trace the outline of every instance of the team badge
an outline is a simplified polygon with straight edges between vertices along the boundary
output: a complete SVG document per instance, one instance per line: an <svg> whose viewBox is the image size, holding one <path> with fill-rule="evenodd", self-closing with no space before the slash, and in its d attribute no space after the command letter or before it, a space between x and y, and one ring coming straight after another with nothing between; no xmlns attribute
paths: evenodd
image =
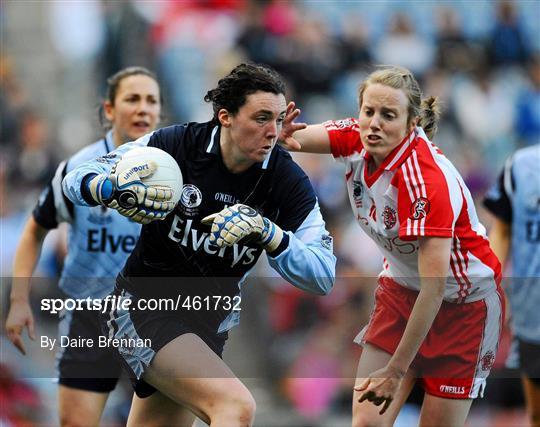
<svg viewBox="0 0 540 427"><path fill-rule="evenodd" d="M202 200L202 194L199 189L195 186L191 184L186 184L183 186L181 198L180 200L183 205L188 208L196 208L201 204Z"/></svg>
<svg viewBox="0 0 540 427"><path fill-rule="evenodd" d="M397 217L396 212L395 210L388 206L385 206L385 207L382 214L383 222L384 225L386 230L392 229L395 225L397 221Z"/></svg>
<svg viewBox="0 0 540 427"><path fill-rule="evenodd" d="M346 118L346 119L337 120L334 122L335 126L339 129L343 129L355 126L356 124L355 120L354 120L350 118Z"/></svg>
<svg viewBox="0 0 540 427"><path fill-rule="evenodd" d="M332 250L333 242L333 238L329 235L323 235L321 238L321 244L324 248L328 250Z"/></svg>
<svg viewBox="0 0 540 427"><path fill-rule="evenodd" d="M486 353L485 353L481 360L481 370L486 371L490 370L494 363L495 359L495 355L493 351L490 350Z"/></svg>
<svg viewBox="0 0 540 427"><path fill-rule="evenodd" d="M356 207L359 208L363 206L362 200L364 191L363 184L359 181L353 180L353 197Z"/></svg>
<svg viewBox="0 0 540 427"><path fill-rule="evenodd" d="M202 194L200 190L194 185L190 184L184 184L182 188L182 192L178 206L185 215L194 216L198 214L198 208L202 202Z"/></svg>
<svg viewBox="0 0 540 427"><path fill-rule="evenodd" d="M430 210L430 203L428 199L423 197L419 197L414 202L411 207L410 218L414 220L419 220L426 217Z"/></svg>

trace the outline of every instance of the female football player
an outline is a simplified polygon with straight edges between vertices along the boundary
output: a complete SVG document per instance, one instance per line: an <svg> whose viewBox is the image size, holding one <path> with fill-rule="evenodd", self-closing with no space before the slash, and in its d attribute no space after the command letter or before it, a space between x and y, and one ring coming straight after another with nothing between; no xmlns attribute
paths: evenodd
<svg viewBox="0 0 540 427"><path fill-rule="evenodd" d="M34 318L29 304L30 282L45 236L62 222L69 223L68 252L61 275L60 287L67 297L81 299L100 299L112 291L115 277L134 247L140 232L140 225L106 207L87 207L75 206L62 193L61 182L66 173L88 160L104 154L155 129L160 117L161 105L160 87L153 73L142 67L128 67L109 78L106 98L102 106L104 118L110 123L110 129L103 138L81 150L59 165L55 175L44 190L31 216L26 223L15 257L13 286L11 292L11 303L6 325L8 337L21 352L26 354L21 334L26 327L30 338L35 339ZM121 371L120 364L110 349L96 347L64 348L56 355L59 378L59 415L61 424L67 426L98 425L109 393L114 389ZM59 329L60 335L76 338L93 338L97 344L97 336L101 333L98 321L98 312L73 310L62 314Z"/></svg>
<svg viewBox="0 0 540 427"><path fill-rule="evenodd" d="M540 159L540 144L518 150L507 162L492 190L488 192L483 204L496 217L489 236L493 249L503 264L511 258L512 274L507 293L510 304L512 330L517 346L522 381L527 411L531 426L540 427L540 312L538 308L540 301L540 173L538 166Z"/></svg>
<svg viewBox="0 0 540 427"><path fill-rule="evenodd" d="M124 204L123 212L144 223L138 243L118 277L115 296L130 302L130 308L111 307L103 321L109 337L119 340L118 350L134 383L136 393L128 421L129 425L156 425L158 417L174 419L183 413L196 415L212 426L248 426L253 424L255 403L251 394L220 358L230 329L238 323L242 284L264 249L271 266L296 287L321 295L328 293L333 285L335 274L335 258L332 252L332 240L326 230L313 189L306 175L292 160L288 153L275 144L286 116L291 120L300 113L285 101L285 86L276 71L261 65L241 64L219 81L217 87L207 93L205 100L213 105L214 116L210 122L178 125L162 129L124 146L109 155L87 163L72 171L64 179L64 192L74 203L119 207L127 190L136 195L131 205ZM173 155L182 171L184 185L180 201L175 208L170 201L171 191L146 186L135 173L123 174L113 166L126 150L142 146L158 147ZM149 299L176 302L174 309L147 310ZM160 166L141 158L139 166L143 171Z"/></svg>
<svg viewBox="0 0 540 427"><path fill-rule="evenodd" d="M486 380L496 354L504 308L499 285L501 272L500 263L490 248L482 226L478 220L470 193L456 169L430 140L436 131L439 112L436 98L423 99L418 83L409 70L390 66L375 70L361 85L359 91L359 117L309 126L296 132L286 124L280 139L288 149L305 152L328 153L345 164L345 176L352 208L360 226L377 244L385 257L370 321L356 339L363 344L353 399L353 426L391 426L417 378L426 390L420 418L420 425L463 425L473 399L482 395Z"/></svg>

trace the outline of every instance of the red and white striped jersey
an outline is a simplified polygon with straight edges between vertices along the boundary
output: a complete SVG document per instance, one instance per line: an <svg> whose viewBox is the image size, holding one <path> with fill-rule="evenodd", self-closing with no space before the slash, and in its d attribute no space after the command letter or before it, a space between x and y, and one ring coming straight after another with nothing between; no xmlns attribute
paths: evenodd
<svg viewBox="0 0 540 427"><path fill-rule="evenodd" d="M364 150L361 142L357 119L350 119L324 122L330 139L332 155L346 165L346 180L351 206L359 224L378 246L385 257L381 275L390 277L402 286L415 290L420 290L418 267L418 236L446 237L453 239L444 299L451 302L473 302L484 298L495 291L501 275L501 267L497 258L490 248L483 225L479 222L471 195L458 171L444 155L427 137L419 126L391 152L377 170L370 174L367 165L371 156Z"/></svg>

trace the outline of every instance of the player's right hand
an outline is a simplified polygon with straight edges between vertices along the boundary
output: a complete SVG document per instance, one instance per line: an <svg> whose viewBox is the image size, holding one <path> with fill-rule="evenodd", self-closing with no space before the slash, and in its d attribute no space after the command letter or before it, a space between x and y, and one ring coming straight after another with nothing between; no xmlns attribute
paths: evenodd
<svg viewBox="0 0 540 427"><path fill-rule="evenodd" d="M22 338L22 333L25 327L27 328L29 338L35 340L34 320L30 305L29 305L28 301L13 301L11 304L6 323L6 332L8 338L24 356L26 353Z"/></svg>
<svg viewBox="0 0 540 427"><path fill-rule="evenodd" d="M147 224L152 221L164 219L170 211L174 210L175 204L171 201L172 189L155 188L147 186L142 182L143 178L151 176L156 170L158 166L154 161L144 161L125 169L118 171L115 164L109 175L101 174L91 177L86 184L92 198L98 203L116 210L121 214L141 224Z"/></svg>

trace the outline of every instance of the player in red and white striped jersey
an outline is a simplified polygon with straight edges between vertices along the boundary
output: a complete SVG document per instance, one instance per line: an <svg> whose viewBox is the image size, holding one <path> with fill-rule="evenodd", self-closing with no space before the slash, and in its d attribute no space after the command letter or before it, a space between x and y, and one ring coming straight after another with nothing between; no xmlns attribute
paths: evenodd
<svg viewBox="0 0 540 427"><path fill-rule="evenodd" d="M504 310L500 287L501 266L490 247L483 227L478 220L470 193L457 170L428 137L435 133L439 113L436 98L422 99L418 83L409 71L400 67L384 67L372 73L361 85L359 93L360 118L331 121L298 130L300 124L286 123L281 136L282 144L289 150L331 154L346 166L345 176L352 208L360 226L378 245L385 258L370 322L357 337L364 347L359 364L353 403L353 425L391 425L418 378L426 391L420 425L463 425L473 399L481 395L497 350ZM381 411L369 403L383 406Z"/></svg>

